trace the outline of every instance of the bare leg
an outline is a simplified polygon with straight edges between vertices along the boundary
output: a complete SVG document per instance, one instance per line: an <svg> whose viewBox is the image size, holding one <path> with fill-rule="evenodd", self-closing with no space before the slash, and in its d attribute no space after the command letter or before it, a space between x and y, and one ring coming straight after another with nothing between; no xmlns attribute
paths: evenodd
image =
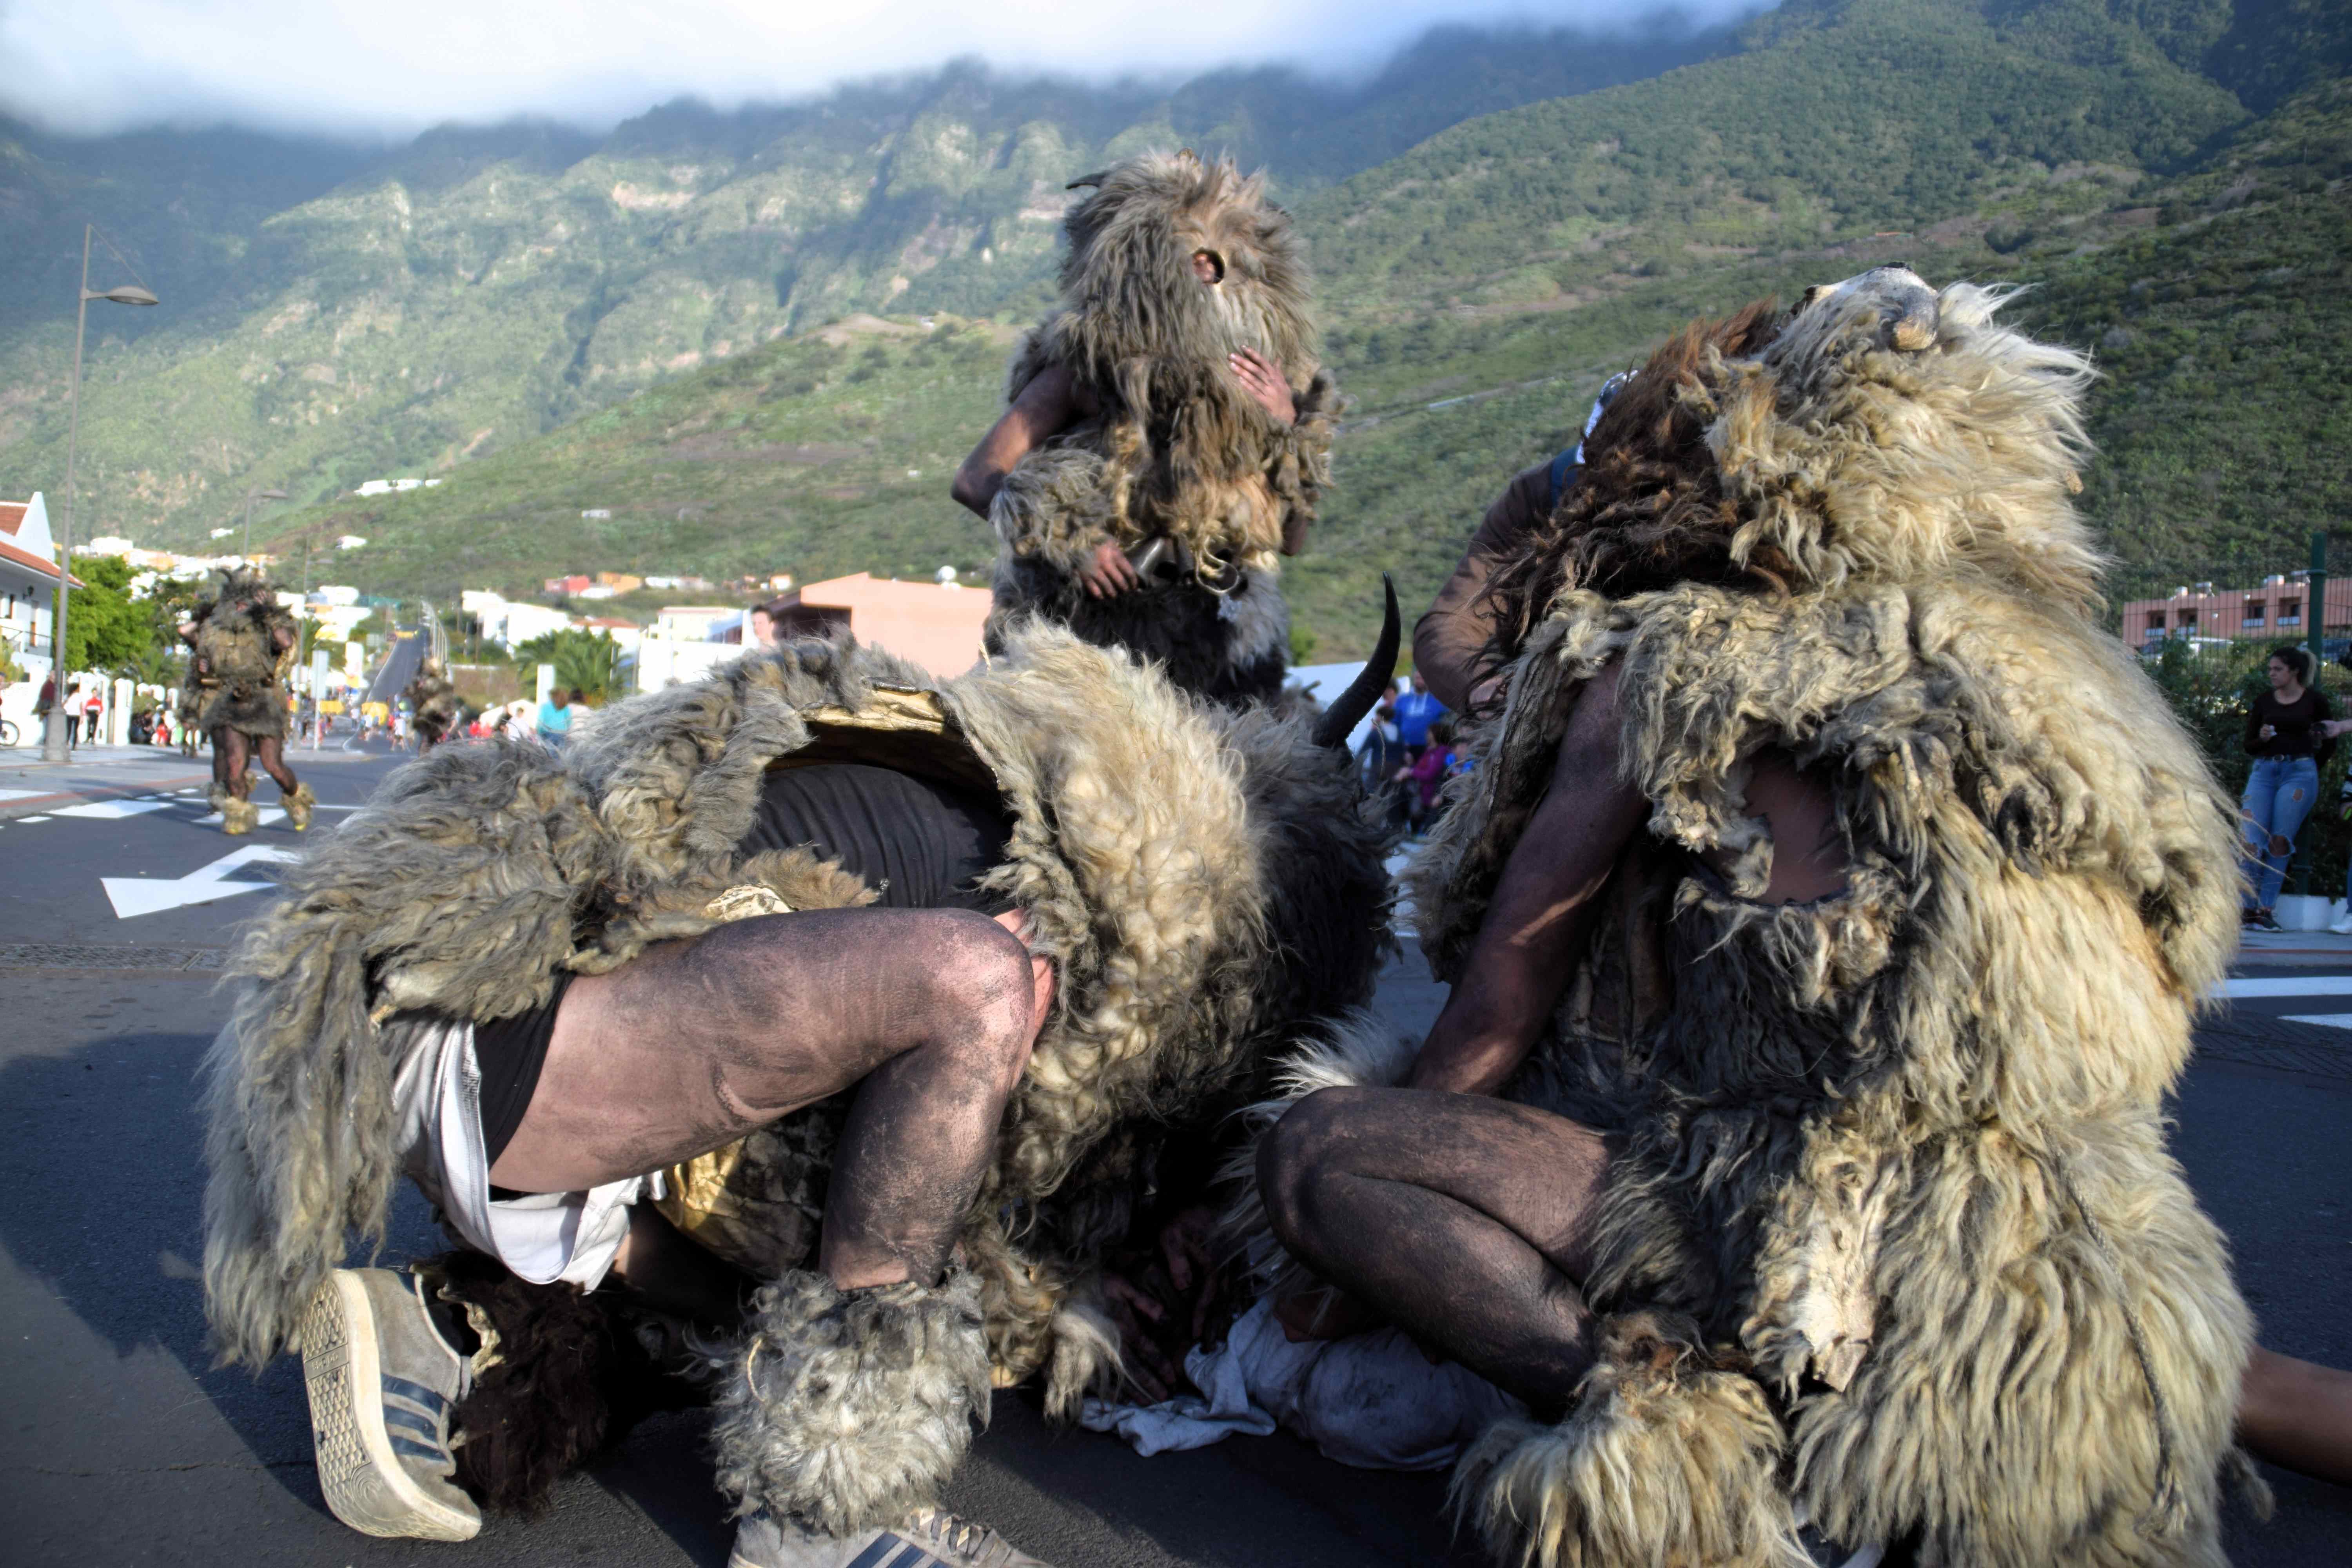
<svg viewBox="0 0 2352 1568"><path fill-rule="evenodd" d="M992 1154L1003 1107L1026 1064L1049 988L1024 946L1000 923L967 911L858 909L768 916L723 926L690 942L657 944L611 975L581 977L565 994L533 1100L491 1173L496 1184L529 1191L571 1191L644 1173L715 1148L863 1079L834 1165L823 1235L821 1267L842 1288L937 1279L946 1265L958 1226Z"/></svg>
<svg viewBox="0 0 2352 1568"><path fill-rule="evenodd" d="M2237 1427L2238 1439L2259 1458L2341 1486L2352 1486L2352 1373L2287 1357L2257 1347L2243 1377Z"/></svg>
<svg viewBox="0 0 2352 1568"><path fill-rule="evenodd" d="M247 739L242 732L225 726L215 727L212 735L214 758L213 769L215 784L240 802L249 796L251 787L247 768Z"/></svg>
<svg viewBox="0 0 2352 1568"><path fill-rule="evenodd" d="M279 787L283 795L291 796L299 786L299 781L283 758L283 742L276 736L263 736L252 742L259 766Z"/></svg>
<svg viewBox="0 0 2352 1568"><path fill-rule="evenodd" d="M1260 1146L1258 1173L1275 1231L1286 1247L1323 1278L1549 1415L1564 1409L1592 1358L1591 1317L1578 1284L1591 1269L1591 1221L1608 1172L1609 1149L1602 1136L1561 1117L1486 1097L1425 1090L1333 1089L1313 1094L1290 1110Z"/></svg>

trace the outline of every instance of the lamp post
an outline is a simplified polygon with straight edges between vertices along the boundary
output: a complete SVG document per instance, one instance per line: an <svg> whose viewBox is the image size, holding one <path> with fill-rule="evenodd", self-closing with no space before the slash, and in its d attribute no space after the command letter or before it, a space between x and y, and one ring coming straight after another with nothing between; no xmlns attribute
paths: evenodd
<svg viewBox="0 0 2352 1568"><path fill-rule="evenodd" d="M68 759L68 718L64 710L64 689L68 672L67 644L74 489L74 472L78 441L79 393L88 303L96 299L127 305L152 306L159 302L157 297L144 287L130 284L97 293L88 289L89 261L94 226L86 225L78 310L76 346L69 395L68 458L62 524L58 540L59 575L54 604L51 654L53 702L45 725L43 761L61 763Z"/></svg>
<svg viewBox="0 0 2352 1568"><path fill-rule="evenodd" d="M243 536L240 553L250 564L250 526L253 506L257 500L283 500L288 499L288 492L278 489L249 489L244 502Z"/></svg>

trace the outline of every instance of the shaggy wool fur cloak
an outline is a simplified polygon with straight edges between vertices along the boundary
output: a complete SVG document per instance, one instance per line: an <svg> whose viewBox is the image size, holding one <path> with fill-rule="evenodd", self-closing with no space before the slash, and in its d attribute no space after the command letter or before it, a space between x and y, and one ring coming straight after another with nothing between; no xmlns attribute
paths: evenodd
<svg viewBox="0 0 2352 1568"><path fill-rule="evenodd" d="M437 659L425 659L418 674L403 692L411 706L413 723L426 744L437 744L457 727L462 715L462 705L455 689Z"/></svg>
<svg viewBox="0 0 2352 1568"><path fill-rule="evenodd" d="M1088 642L1124 647L1164 667L1180 689L1220 701L1263 701L1278 693L1287 656L1287 614L1276 583L1286 523L1311 521L1329 474L1329 447L1342 400L1318 357L1303 247L1286 213L1265 199L1262 176L1243 177L1230 161L1204 162L1189 153L1144 154L1075 184L1097 188L1068 215L1060 307L1022 341L1008 374L1008 402L1048 366L1063 366L1102 411L1030 452L1008 475L990 510L1001 542L991 637L1008 618L1035 613L1067 624ZM1088 598L1075 575L1105 541L1130 549L1158 535L1171 541L1184 569L1106 601ZM1282 368L1297 405L1295 424L1277 425L1234 379L1227 356L1253 347ZM1203 249L1218 259L1223 279L1205 286L1191 271L1191 257Z"/></svg>
<svg viewBox="0 0 2352 1568"><path fill-rule="evenodd" d="M748 656L706 679L616 704L558 754L508 743L441 748L394 773L366 805L283 876L285 896L255 928L235 963L243 990L208 1061L206 1311L224 1357L258 1366L288 1343L304 1305L356 1232L380 1238L396 1169L392 1091L415 1009L483 1021L541 1004L559 971L609 971L652 942L706 931L744 897L802 908L860 901L864 889L803 853L737 858L769 767L846 756L995 789L1014 824L994 885L1026 911L1034 947L1057 963L1057 1001L1005 1116L996 1161L963 1224L961 1267L935 1290L908 1286L845 1296L801 1265L815 1233L769 1231L752 1335L719 1379L720 1480L737 1498L843 1531L895 1520L928 1498L961 1454L990 1388L1046 1371L1048 1406L1062 1414L1117 1362L1116 1334L1091 1304L1096 1259L1126 1229L1169 1129L1259 1091L1275 1047L1368 998L1387 935L1379 835L1360 815L1346 757L1270 711L1203 709L1126 657L1042 626L1014 633L993 664L943 684L882 653L813 639ZM787 1117L736 1163L746 1191L789 1204L822 1180L838 1104Z"/></svg>
<svg viewBox="0 0 2352 1568"><path fill-rule="evenodd" d="M1622 1138L1598 1221L1599 1361L1561 1423L1503 1422L1463 1458L1455 1494L1505 1561L1584 1564L1801 1564L1798 1519L1848 1544L1918 1540L1922 1563L1981 1568L2220 1563L2217 1503L2252 1328L2222 1244L2167 1150L2160 1100L2189 1057L2192 1019L2233 952L2238 900L2231 805L2137 665L2093 616L2098 561L2073 506L2086 362L1996 323L2000 292L1883 269L1815 294L1785 321L1766 309L1684 336L1643 371L1588 441L1587 486L1503 586L1529 609L1504 713L1474 735L1481 760L1415 871L1423 944L1441 979L1456 978L1506 859L1540 799L1582 681L1616 662L1623 769L1653 805L1551 1028L1507 1092ZM1743 801L1750 758L1769 746L1826 783L1850 860L1845 891L1811 904L1764 903L1774 844ZM1355 1035L1297 1064L1295 1087L1397 1080L1412 1055Z"/></svg>
<svg viewBox="0 0 2352 1568"><path fill-rule="evenodd" d="M212 596L200 603L192 618L194 629L188 638L194 651L187 683L196 693L194 723L205 731L226 727L252 736L284 738L288 721L288 694L283 674L299 637L289 636L282 653L275 638L295 631L294 616L277 603L275 594L260 572L233 567L223 573Z"/></svg>

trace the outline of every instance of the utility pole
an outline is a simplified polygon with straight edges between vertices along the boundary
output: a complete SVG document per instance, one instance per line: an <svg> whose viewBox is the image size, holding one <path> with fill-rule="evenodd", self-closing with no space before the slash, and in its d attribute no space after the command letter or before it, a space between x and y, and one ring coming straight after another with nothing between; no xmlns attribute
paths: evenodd
<svg viewBox="0 0 2352 1568"><path fill-rule="evenodd" d="M58 539L58 580L54 601L51 658L54 700L44 732L43 761L62 763L69 758L63 699L68 672L67 651L75 468L78 443L79 391L81 375L88 302L95 299L132 305L155 305L158 298L145 287L126 285L95 294L88 289L89 254L95 225L86 224L78 307L75 353L69 391L68 457L61 528Z"/></svg>
<svg viewBox="0 0 2352 1568"><path fill-rule="evenodd" d="M2309 537L2309 566L2305 614L2306 641L2315 661L2325 663L2326 558L2327 531L2315 531Z"/></svg>

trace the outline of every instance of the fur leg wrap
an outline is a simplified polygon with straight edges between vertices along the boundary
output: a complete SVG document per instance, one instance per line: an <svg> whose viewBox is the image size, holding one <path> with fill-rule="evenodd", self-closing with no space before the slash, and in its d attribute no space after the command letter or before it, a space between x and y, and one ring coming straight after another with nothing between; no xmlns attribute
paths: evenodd
<svg viewBox="0 0 2352 1568"><path fill-rule="evenodd" d="M252 832L259 824L259 810L251 801L225 796L220 805L223 820L222 830L226 836L241 836Z"/></svg>
<svg viewBox="0 0 2352 1568"><path fill-rule="evenodd" d="M566 1283L534 1285L514 1275L494 1258L459 1249L415 1266L436 1296L461 1307L478 1339L471 1386L454 1412L463 1440L455 1449L457 1481L493 1510L535 1515L546 1511L558 1479L621 1443L636 1422L657 1411L698 1403L699 1390L663 1373L607 1301Z"/></svg>
<svg viewBox="0 0 2352 1568"><path fill-rule="evenodd" d="M1811 1561L1801 1545L1778 1472L1786 1439L1759 1383L1717 1364L1698 1342L1696 1324L1680 1314L1644 1311L1610 1319L1602 1327L1600 1359L1581 1386L1576 1408L1555 1427L1522 1420L1497 1421L1459 1461L1452 1486L1454 1507L1472 1517L1498 1560L1546 1568L1614 1568L1637 1563L1664 1568L1803 1568Z"/></svg>
<svg viewBox="0 0 2352 1568"><path fill-rule="evenodd" d="M296 790L284 795L282 803L290 824L298 831L307 830L311 822L313 812L317 803L315 794L308 784L298 781Z"/></svg>
<svg viewBox="0 0 2352 1568"><path fill-rule="evenodd" d="M844 1292L819 1275L794 1270L757 1294L744 1352L720 1382L714 1434L719 1489L735 1497L739 1514L764 1508L828 1535L845 1535L899 1521L936 1500L940 1488L969 1449L973 1420L986 1421L991 1372L976 1276L958 1268L936 1289L903 1283Z"/></svg>

